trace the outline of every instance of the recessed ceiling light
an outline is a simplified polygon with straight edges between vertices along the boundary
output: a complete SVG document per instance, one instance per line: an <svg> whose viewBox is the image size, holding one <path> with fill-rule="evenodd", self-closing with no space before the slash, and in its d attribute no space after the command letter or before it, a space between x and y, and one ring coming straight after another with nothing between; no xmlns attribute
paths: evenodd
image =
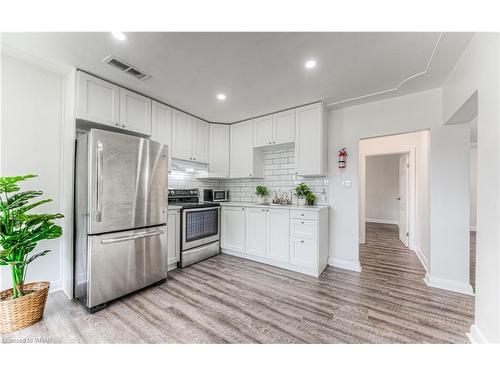
<svg viewBox="0 0 500 375"><path fill-rule="evenodd" d="M226 95L221 93L222 94L218 94L217 97L217 99L220 101L225 101L226 99Z"/></svg>
<svg viewBox="0 0 500 375"><path fill-rule="evenodd" d="M113 37L117 39L118 40L123 41L127 39L126 35L122 32L118 31L113 31L112 33Z"/></svg>
<svg viewBox="0 0 500 375"><path fill-rule="evenodd" d="M315 60L310 60L305 63L305 67L308 69L311 69L315 67L317 63L316 62Z"/></svg>

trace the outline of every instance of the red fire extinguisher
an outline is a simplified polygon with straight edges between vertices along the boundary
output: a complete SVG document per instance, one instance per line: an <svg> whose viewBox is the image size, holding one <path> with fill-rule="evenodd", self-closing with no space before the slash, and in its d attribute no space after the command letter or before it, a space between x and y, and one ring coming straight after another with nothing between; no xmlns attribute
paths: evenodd
<svg viewBox="0 0 500 375"><path fill-rule="evenodd" d="M343 148L339 151L338 156L338 165L339 169L343 169L346 168L346 163L347 153L345 148Z"/></svg>

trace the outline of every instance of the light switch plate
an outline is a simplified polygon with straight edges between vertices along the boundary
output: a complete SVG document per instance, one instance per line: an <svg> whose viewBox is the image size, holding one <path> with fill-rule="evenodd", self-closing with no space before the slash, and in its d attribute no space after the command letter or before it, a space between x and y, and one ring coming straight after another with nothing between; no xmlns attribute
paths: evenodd
<svg viewBox="0 0 500 375"><path fill-rule="evenodd" d="M352 181L350 180L344 180L342 183L343 188L346 189L350 189L352 186Z"/></svg>

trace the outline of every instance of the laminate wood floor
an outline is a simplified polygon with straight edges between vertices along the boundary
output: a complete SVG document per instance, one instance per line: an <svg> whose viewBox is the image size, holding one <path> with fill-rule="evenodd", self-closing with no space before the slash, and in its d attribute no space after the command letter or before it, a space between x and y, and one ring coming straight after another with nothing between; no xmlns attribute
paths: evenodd
<svg viewBox="0 0 500 375"><path fill-rule="evenodd" d="M50 293L44 319L30 328L2 336L3 343L16 338L31 341L40 336L57 343L468 343L465 335L473 321L473 297L427 287L423 281L424 271L414 253L403 247L397 238L397 226L369 224L367 228L367 244L361 247L362 272L358 273L328 266L318 279L281 269L226 255L220 255L185 269L170 272L166 283L125 297L111 304L105 309L90 316L76 301L69 301L62 292Z"/></svg>

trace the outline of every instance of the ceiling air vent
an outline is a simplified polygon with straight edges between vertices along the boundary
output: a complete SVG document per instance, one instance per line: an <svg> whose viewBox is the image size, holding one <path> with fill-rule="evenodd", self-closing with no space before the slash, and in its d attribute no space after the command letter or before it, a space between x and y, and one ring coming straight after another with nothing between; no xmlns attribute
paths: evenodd
<svg viewBox="0 0 500 375"><path fill-rule="evenodd" d="M146 73L126 62L118 59L112 55L108 55L103 61L103 62L116 68L140 80L145 80L151 77Z"/></svg>

